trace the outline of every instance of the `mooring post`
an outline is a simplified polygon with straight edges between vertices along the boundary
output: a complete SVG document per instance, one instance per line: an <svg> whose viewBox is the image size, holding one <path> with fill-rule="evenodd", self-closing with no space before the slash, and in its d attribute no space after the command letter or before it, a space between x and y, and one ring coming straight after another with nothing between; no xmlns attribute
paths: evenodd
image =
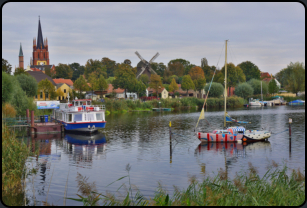
<svg viewBox="0 0 307 208"><path fill-rule="evenodd" d="M29 123L29 109L26 109L26 115L27 119L26 117L27 123L28 125Z"/></svg>
<svg viewBox="0 0 307 208"><path fill-rule="evenodd" d="M32 109L31 114L31 133L34 132L34 112Z"/></svg>
<svg viewBox="0 0 307 208"><path fill-rule="evenodd" d="M289 118L289 152L291 155L291 126L292 120L293 119Z"/></svg>
<svg viewBox="0 0 307 208"><path fill-rule="evenodd" d="M170 140L170 163L172 163L172 144L171 133L172 135L171 130L171 121L169 122L169 126Z"/></svg>

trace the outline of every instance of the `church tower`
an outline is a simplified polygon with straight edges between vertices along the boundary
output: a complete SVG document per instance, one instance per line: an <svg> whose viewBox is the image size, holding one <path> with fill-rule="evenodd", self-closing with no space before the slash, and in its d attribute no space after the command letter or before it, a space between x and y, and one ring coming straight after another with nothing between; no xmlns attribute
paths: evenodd
<svg viewBox="0 0 307 208"><path fill-rule="evenodd" d="M19 59L19 68L25 69L24 68L24 60L22 48L21 43L20 44Z"/></svg>
<svg viewBox="0 0 307 208"><path fill-rule="evenodd" d="M30 61L31 65L49 65L49 57L48 46L48 42L47 38L45 39L43 39L42 31L41 27L40 18L38 24L38 28L37 43L35 37L33 40L33 50L32 57Z"/></svg>

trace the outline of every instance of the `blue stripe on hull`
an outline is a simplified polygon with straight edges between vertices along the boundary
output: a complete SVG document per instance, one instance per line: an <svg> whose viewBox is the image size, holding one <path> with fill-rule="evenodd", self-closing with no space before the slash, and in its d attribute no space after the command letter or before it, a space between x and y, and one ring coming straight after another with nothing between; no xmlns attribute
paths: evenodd
<svg viewBox="0 0 307 208"><path fill-rule="evenodd" d="M73 131L71 130L78 131L84 131L89 132L96 131L101 128L105 128L106 122L102 123L103 122L96 122L75 124L71 124L60 121L64 126L65 130ZM87 127L90 126L90 128ZM92 127L95 126L95 128Z"/></svg>

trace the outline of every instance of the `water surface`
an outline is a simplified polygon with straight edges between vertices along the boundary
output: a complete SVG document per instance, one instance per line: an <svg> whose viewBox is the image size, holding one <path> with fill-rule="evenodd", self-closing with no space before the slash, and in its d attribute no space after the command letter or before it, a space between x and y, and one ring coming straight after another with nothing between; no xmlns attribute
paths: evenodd
<svg viewBox="0 0 307 208"><path fill-rule="evenodd" d="M29 138L28 143L32 146L32 150L39 149L39 156L29 158L27 166L39 169L37 175L29 175L27 182L27 197L30 205L34 205L34 198L36 205L42 205L48 194L48 203L56 205L82 205L82 203L66 199L65 203L63 197L66 189L66 196L75 198L78 190L76 180L77 172L88 178L88 182L95 182L98 192L104 193L108 191L114 193L124 182L128 187L128 180L124 179L106 187L110 183L128 174L124 167L129 163L131 167L130 173L131 181L145 196L153 198L154 193L158 186L159 181L171 195L175 185L181 189L187 188L189 184L189 178L196 177L199 181L208 176L215 176L220 169L227 171L228 176L231 180L237 172L248 170L249 161L258 169L260 176L264 174L272 164L272 160L281 165L285 164L290 168L305 171L305 106L273 106L275 107L249 108L242 108L228 111L229 115L239 120L252 122L245 127L249 129L269 129L274 133L266 143L256 143L247 145L237 144L217 144L201 145L195 134L194 129L200 113L195 111L177 112L137 112L107 116L107 126L100 133L91 138L86 136L73 134L42 136L38 138ZM210 131L222 127L224 111L211 111L204 114L207 121L200 121L199 130ZM172 122L172 130L175 134L172 138L172 154L170 156L169 121ZM291 152L289 142L288 121L292 117L292 129ZM123 188L121 193L125 193Z"/></svg>

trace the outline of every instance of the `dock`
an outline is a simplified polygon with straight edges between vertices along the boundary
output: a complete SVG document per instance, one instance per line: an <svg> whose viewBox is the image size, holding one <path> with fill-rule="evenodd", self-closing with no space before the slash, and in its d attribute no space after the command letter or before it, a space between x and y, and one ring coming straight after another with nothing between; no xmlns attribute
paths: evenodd
<svg viewBox="0 0 307 208"><path fill-rule="evenodd" d="M152 108L153 111L171 111L171 108Z"/></svg>

